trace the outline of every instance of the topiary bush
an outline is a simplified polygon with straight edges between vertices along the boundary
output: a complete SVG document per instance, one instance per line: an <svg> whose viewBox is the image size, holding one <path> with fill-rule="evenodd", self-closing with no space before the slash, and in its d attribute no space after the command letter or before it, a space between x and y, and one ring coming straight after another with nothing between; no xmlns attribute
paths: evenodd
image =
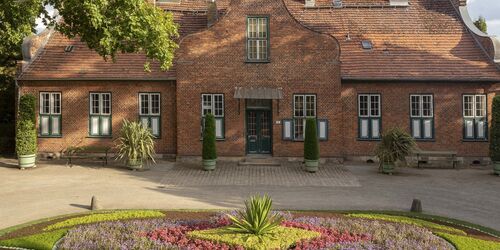
<svg viewBox="0 0 500 250"><path fill-rule="evenodd" d="M203 138L202 158L205 160L213 160L217 159L216 147L215 122L215 117L211 114L207 114L205 117L204 125Z"/></svg>
<svg viewBox="0 0 500 250"><path fill-rule="evenodd" d="M493 98L492 109L492 118L491 122L490 139L490 156L492 161L496 162L500 162L500 96L496 96Z"/></svg>
<svg viewBox="0 0 500 250"><path fill-rule="evenodd" d="M36 105L36 98L32 95L29 94L21 96L20 100L18 116L16 132L16 151L18 155L29 155L36 154L37 148L37 136L35 122L36 124L36 117L35 113Z"/></svg>
<svg viewBox="0 0 500 250"><path fill-rule="evenodd" d="M24 94L26 95L21 96L19 106L18 121L24 121L29 120L33 123L31 124L36 124L36 98L34 95L28 94Z"/></svg>
<svg viewBox="0 0 500 250"><path fill-rule="evenodd" d="M24 121L19 121L17 126L16 141L16 150L18 155L31 155L36 154L37 150L37 135L35 125L29 120Z"/></svg>
<svg viewBox="0 0 500 250"><path fill-rule="evenodd" d="M309 160L318 160L319 158L319 146L317 132L316 119L312 118L308 118L306 121L305 133L304 150L304 159Z"/></svg>

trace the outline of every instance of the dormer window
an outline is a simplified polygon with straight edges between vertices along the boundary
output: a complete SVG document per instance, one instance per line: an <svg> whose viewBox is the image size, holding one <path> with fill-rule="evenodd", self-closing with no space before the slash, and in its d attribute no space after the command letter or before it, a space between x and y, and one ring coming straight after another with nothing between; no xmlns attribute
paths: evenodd
<svg viewBox="0 0 500 250"><path fill-rule="evenodd" d="M247 61L252 62L268 62L269 58L269 17L247 17L247 56Z"/></svg>
<svg viewBox="0 0 500 250"><path fill-rule="evenodd" d="M369 50L373 49L373 45L371 41L367 40L363 40L361 44L362 44L362 48L365 50Z"/></svg>

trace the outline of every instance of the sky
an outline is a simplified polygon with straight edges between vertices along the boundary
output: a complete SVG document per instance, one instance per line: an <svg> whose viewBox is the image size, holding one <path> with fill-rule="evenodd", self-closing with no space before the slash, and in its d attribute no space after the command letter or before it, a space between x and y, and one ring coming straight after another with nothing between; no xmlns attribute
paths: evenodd
<svg viewBox="0 0 500 250"><path fill-rule="evenodd" d="M467 4L470 15L473 20L477 19L480 15L485 17L487 23L488 29L488 34L493 35L500 36L500 0L468 0Z"/></svg>
<svg viewBox="0 0 500 250"><path fill-rule="evenodd" d="M492 35L496 35L500 37L500 0L468 0L468 5L469 13L474 21L480 16L484 16L487 22L488 30L488 34ZM37 33L41 32L44 28L44 27L40 20L38 20ZM50 6L48 6L48 11L53 14L53 8Z"/></svg>

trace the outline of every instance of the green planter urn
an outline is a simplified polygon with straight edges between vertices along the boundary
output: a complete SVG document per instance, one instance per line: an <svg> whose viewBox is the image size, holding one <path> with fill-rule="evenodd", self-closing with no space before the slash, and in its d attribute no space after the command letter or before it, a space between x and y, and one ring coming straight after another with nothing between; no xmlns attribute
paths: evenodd
<svg viewBox="0 0 500 250"><path fill-rule="evenodd" d="M393 163L383 163L382 166L382 172L386 174L392 175L394 171L395 167L395 164Z"/></svg>
<svg viewBox="0 0 500 250"><path fill-rule="evenodd" d="M500 162L493 162L494 174L499 175L500 177Z"/></svg>
<svg viewBox="0 0 500 250"><path fill-rule="evenodd" d="M19 155L18 157L19 165L20 169L31 168L35 167L36 155L37 154L32 154L30 155Z"/></svg>
<svg viewBox="0 0 500 250"><path fill-rule="evenodd" d="M305 160L306 171L312 173L314 173L318 171L319 165L319 160L309 160L305 159L304 162Z"/></svg>
<svg viewBox="0 0 500 250"><path fill-rule="evenodd" d="M141 160L135 159L129 159L127 163L127 167L132 170L137 171L135 170L139 170L143 168L143 162Z"/></svg>
<svg viewBox="0 0 500 250"><path fill-rule="evenodd" d="M216 161L218 160L214 159L203 159L202 163L203 165L203 170L208 171L210 171L215 170L216 166Z"/></svg>

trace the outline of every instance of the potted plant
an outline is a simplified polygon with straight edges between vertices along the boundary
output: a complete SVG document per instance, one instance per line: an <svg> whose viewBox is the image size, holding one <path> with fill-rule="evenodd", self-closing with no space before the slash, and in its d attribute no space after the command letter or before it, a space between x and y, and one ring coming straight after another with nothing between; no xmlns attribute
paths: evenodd
<svg viewBox="0 0 500 250"><path fill-rule="evenodd" d="M155 148L154 137L149 129L138 122L131 122L127 120L124 120L118 140L117 148L118 150L117 159L124 159L128 167L133 170L142 169L145 162L151 161L155 163L154 157L155 153L154 146Z"/></svg>
<svg viewBox="0 0 500 250"><path fill-rule="evenodd" d="M207 114L205 117L203 135L202 155L203 163L203 169L207 171L215 170L216 165L217 155L216 150L216 146L215 123L215 117L211 114Z"/></svg>
<svg viewBox="0 0 500 250"><path fill-rule="evenodd" d="M376 155L379 159L380 163L380 168L381 172L392 175L394 171L396 161L405 161L405 158L410 155L415 148L416 148L416 144L414 138L403 130L399 128L392 128L382 135L381 142L377 146L376 151Z"/></svg>
<svg viewBox="0 0 500 250"><path fill-rule="evenodd" d="M319 148L318 137L317 132L316 119L312 118L308 118L306 121L305 133L304 150L304 160L307 172L313 173L318 171L319 161Z"/></svg>
<svg viewBox="0 0 500 250"><path fill-rule="evenodd" d="M496 96L493 98L492 109L492 116L490 134L490 152L489 152L495 174L500 175L500 96Z"/></svg>
<svg viewBox="0 0 500 250"><path fill-rule="evenodd" d="M28 168L35 167L36 160L37 146L37 136L35 122L36 121L35 112L36 98L32 95L23 95L20 99L18 118L16 125L16 151L18 156L19 166L22 169Z"/></svg>

